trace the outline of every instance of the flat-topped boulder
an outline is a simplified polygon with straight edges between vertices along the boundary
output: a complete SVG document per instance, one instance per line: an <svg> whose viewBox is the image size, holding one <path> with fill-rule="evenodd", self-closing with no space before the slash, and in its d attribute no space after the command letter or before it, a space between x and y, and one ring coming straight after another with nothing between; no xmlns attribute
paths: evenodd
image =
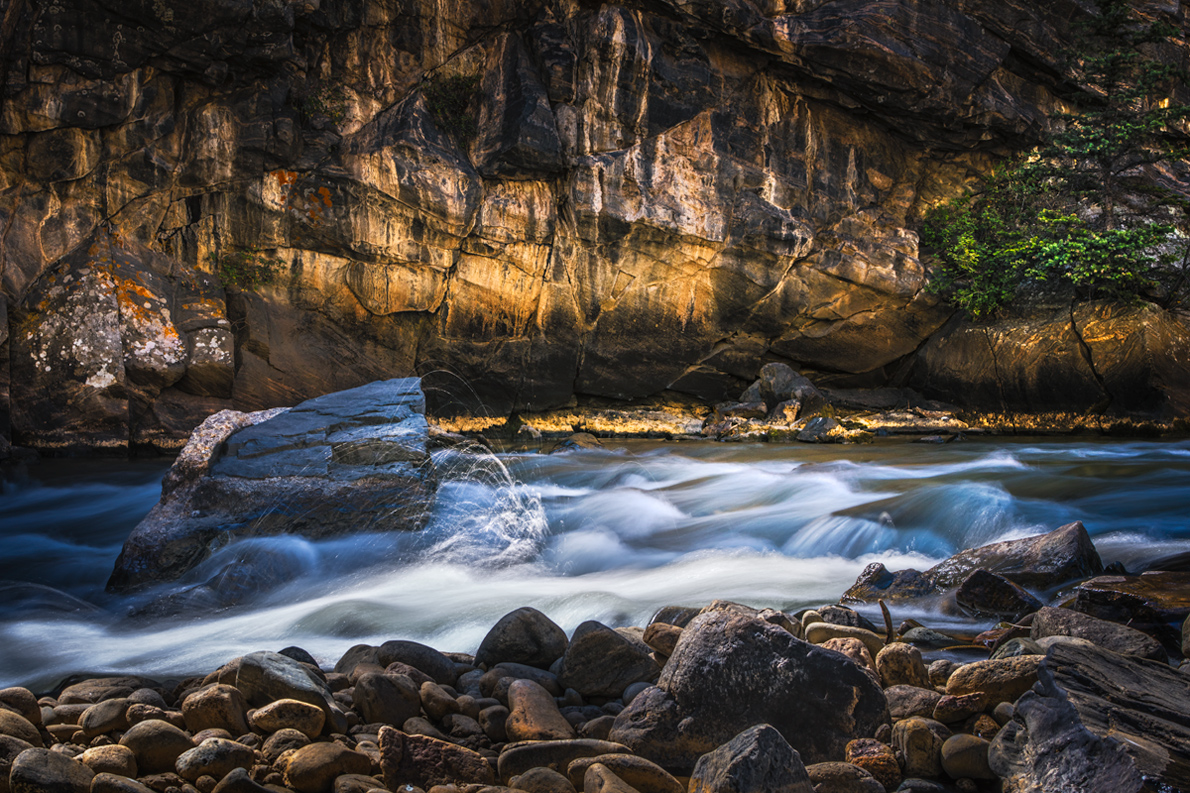
<svg viewBox="0 0 1190 793"><path fill-rule="evenodd" d="M289 409L247 414L225 411L210 417L195 432L164 481L162 499L127 538L108 583L109 591L124 592L179 578L210 555L213 545L248 537L293 534L314 539L355 532L420 529L427 518L437 483L428 451L424 396L417 378L384 380L309 400ZM263 573L268 581L286 575L273 567ZM221 584L219 592L239 591Z"/></svg>

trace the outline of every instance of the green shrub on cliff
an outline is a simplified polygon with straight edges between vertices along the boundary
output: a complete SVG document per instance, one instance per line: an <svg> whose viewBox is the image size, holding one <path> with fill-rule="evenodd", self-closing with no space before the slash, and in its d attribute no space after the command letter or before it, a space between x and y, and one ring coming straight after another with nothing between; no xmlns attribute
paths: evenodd
<svg viewBox="0 0 1190 793"><path fill-rule="evenodd" d="M214 258L215 274L223 285L250 290L257 286L273 282L284 269L284 261L255 247L235 250L225 250Z"/></svg>
<svg viewBox="0 0 1190 793"><path fill-rule="evenodd" d="M471 111L471 105L481 81L479 76L456 75L447 77L435 77L425 84L422 90L428 108L436 123L446 133L465 143L475 136L478 130L477 122Z"/></svg>
<svg viewBox="0 0 1190 793"><path fill-rule="evenodd" d="M1143 294L1176 304L1186 298L1190 244L1178 227L1187 225L1188 205L1184 197L1154 182L1152 169L1186 159L1190 151L1181 125L1190 115L1190 105L1172 103L1170 94L1185 76L1168 63L1149 55L1175 31L1163 24L1142 25L1126 0L1097 0L1098 14L1087 24L1077 52L1070 57L1071 75L1081 89L1072 99L1079 111L1054 116L1050 134L1033 153L1000 169L978 190L929 212L923 225L922 242L937 255L932 288L949 294L953 302L976 316L989 315L1012 300L1025 284L1067 280L1087 296L1132 299Z"/></svg>

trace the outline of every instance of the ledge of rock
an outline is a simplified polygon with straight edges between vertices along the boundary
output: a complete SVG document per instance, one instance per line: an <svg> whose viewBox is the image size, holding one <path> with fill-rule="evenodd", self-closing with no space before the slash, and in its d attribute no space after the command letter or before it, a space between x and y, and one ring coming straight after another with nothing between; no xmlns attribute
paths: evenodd
<svg viewBox="0 0 1190 793"><path fill-rule="evenodd" d="M1138 793L1146 790L1190 790L1190 693L1185 676L1167 665L1118 654L1085 644L1057 644L1050 648L1040 667L1038 684L1016 702L1015 716L997 736L988 755L992 770L1004 779L1004 790L1013 793L1067 790L1085 793Z"/></svg>
<svg viewBox="0 0 1190 793"><path fill-rule="evenodd" d="M880 562L869 565L843 597L843 602L874 602L879 599L903 599L944 593L959 588L976 570L986 570L1022 587L1048 589L1071 581L1096 575L1103 571L1103 564L1083 524L1076 521L1042 535L995 543L963 551L924 572L915 570L889 571Z"/></svg>
<svg viewBox="0 0 1190 793"><path fill-rule="evenodd" d="M133 591L155 583L177 579L207 557L215 543L255 536L293 534L314 538L371 530L414 530L424 525L437 484L426 444L428 435L419 380L407 378L381 381L303 402L292 409L245 415L226 411L211 417L197 430L165 479L162 500L131 533L123 547L108 584L109 591ZM232 572L242 581L245 571L238 569ZM236 590L223 580L220 590Z"/></svg>

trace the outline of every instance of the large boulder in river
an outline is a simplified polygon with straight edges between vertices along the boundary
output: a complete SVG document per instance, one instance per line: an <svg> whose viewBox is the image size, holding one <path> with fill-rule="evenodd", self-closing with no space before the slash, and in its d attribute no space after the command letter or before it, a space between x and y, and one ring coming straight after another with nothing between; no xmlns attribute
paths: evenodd
<svg viewBox="0 0 1190 793"><path fill-rule="evenodd" d="M799 640L785 630L754 616L722 610L701 614L686 627L656 686L641 692L617 717L609 737L676 774L689 775L700 758L754 725L772 724L805 761L812 763L842 757L849 740L872 736L890 717L881 686L845 655Z"/></svg>
<svg viewBox="0 0 1190 793"><path fill-rule="evenodd" d="M870 564L843 597L843 602L870 602L880 599L902 599L951 591L961 586L975 570L984 569L1022 587L1047 589L1075 580L1097 575L1103 571L1103 564L1083 524L1076 521L1042 535L1000 542L962 551L924 572L913 570L890 572L880 562Z"/></svg>
<svg viewBox="0 0 1190 793"><path fill-rule="evenodd" d="M1123 655L1085 644L1057 644L1050 648L1040 667L1038 684L1016 702L1014 716L995 738L988 756L993 771L1003 779L1006 793L1049 793L1053 791L1077 791L1081 793L1136 793L1153 790L1190 790L1190 688L1184 675L1164 664Z"/></svg>
<svg viewBox="0 0 1190 793"><path fill-rule="evenodd" d="M200 428L168 476L162 500L133 531L124 545L108 583L108 591L123 592L178 578L207 557L215 544L253 536L289 534L318 538L353 532L420 528L426 519L436 484L428 452L424 400L418 379L407 378L382 381L313 399L247 427L223 421L230 434L223 440ZM235 597L255 584L250 572L238 567L218 573L219 585L210 587L222 598ZM260 575L269 580L284 579L286 571L264 566Z"/></svg>

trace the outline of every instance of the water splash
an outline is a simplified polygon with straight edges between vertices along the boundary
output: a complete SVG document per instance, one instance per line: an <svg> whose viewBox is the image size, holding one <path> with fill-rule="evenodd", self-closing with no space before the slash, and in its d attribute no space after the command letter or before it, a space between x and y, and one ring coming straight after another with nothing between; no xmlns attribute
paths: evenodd
<svg viewBox="0 0 1190 793"><path fill-rule="evenodd" d="M184 586L235 564L273 567L291 577L241 607L212 613L194 612L149 624L119 618L129 600L106 600L100 591L123 536L156 499L161 471L117 482L74 475L7 491L0 559L18 559L3 575L19 579L26 564L43 584L70 592L76 601L47 589L21 589L27 609L8 609L0 618L0 685L40 680L47 686L70 671L131 671L176 676L209 669L243 652L298 644L330 663L351 644L409 637L447 650L474 651L489 627L506 612L526 604L541 609L569 631L588 618L615 625L643 624L655 608L669 604L699 605L718 597L755 605L794 608L835 601L869 562L881 561L891 569L925 568L963 547L1037 532L1080 518L1086 523L1107 563L1119 559L1130 569L1141 569L1148 559L1190 551L1190 525L1183 514L1190 483L1190 444L994 441L932 447L895 444L849 447L795 445L632 442L610 450L555 455L491 453L478 447L434 451L442 486L427 528L417 533L387 531L382 520L370 533L316 540L281 536L230 543L216 552ZM952 618L932 612L898 609L941 628ZM87 511L124 520L87 521Z"/></svg>

